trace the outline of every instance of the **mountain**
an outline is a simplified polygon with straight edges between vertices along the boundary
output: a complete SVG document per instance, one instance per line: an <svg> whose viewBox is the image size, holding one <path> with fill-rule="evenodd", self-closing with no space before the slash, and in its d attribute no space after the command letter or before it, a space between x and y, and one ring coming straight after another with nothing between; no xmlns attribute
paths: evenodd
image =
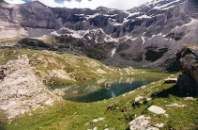
<svg viewBox="0 0 198 130"><path fill-rule="evenodd" d="M198 42L198 38L196 34L198 30L198 5L196 0L155 0L144 5L125 11L100 7L94 10L88 9L50 8L37 1L32 2L20 5L15 5L1 4L0 9L0 20L2 27L6 26L6 30L2 28L0 32L2 34L9 34L9 38L21 39L21 37L35 38L45 42L44 44L50 44L50 48L54 50L75 52L89 56L89 57L98 59L109 65L124 66L151 67L159 68L169 70L173 70L177 69L176 58L176 54L184 45L189 44L196 45ZM30 45L26 41L24 44ZM35 49L38 46L33 45ZM5 36L1 39L3 40Z"/></svg>
<svg viewBox="0 0 198 130"><path fill-rule="evenodd" d="M153 1L126 11L101 7L94 10L86 9L51 8L37 1L19 5L13 5L2 2L0 4L0 130L115 130L146 130L150 129L157 130L163 129L172 130L193 130L197 129L198 120L198 66L198 39L197 35L198 31L198 4L197 0L153 0ZM159 69L169 71L180 70L176 73L170 73L157 70Z"/></svg>

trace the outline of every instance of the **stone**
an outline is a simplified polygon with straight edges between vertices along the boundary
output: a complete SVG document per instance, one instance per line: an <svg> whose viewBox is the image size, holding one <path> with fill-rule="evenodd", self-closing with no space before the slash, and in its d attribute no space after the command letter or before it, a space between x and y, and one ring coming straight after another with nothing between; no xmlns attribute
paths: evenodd
<svg viewBox="0 0 198 130"><path fill-rule="evenodd" d="M95 123L105 120L105 118L103 117L99 117L101 118L93 119L92 122Z"/></svg>
<svg viewBox="0 0 198 130"><path fill-rule="evenodd" d="M164 83L169 84L173 83L177 83L177 78L168 78L166 79L165 79Z"/></svg>
<svg viewBox="0 0 198 130"><path fill-rule="evenodd" d="M189 97L185 97L184 100L189 101L195 101L196 99L197 98Z"/></svg>
<svg viewBox="0 0 198 130"><path fill-rule="evenodd" d="M165 106L170 107L175 107L182 108L186 106L187 105L181 104L173 103Z"/></svg>
<svg viewBox="0 0 198 130"><path fill-rule="evenodd" d="M145 130L159 130L159 128L155 127L151 127L153 126L149 127Z"/></svg>
<svg viewBox="0 0 198 130"><path fill-rule="evenodd" d="M149 97L139 96L137 96L134 100L132 104L133 107L136 107L142 104L146 103L151 100L153 99Z"/></svg>
<svg viewBox="0 0 198 130"><path fill-rule="evenodd" d="M151 122L151 118L144 115L142 115L136 118L132 121L129 123L129 129L132 130L160 130L157 128L152 126Z"/></svg>
<svg viewBox="0 0 198 130"><path fill-rule="evenodd" d="M148 110L153 113L158 115L163 114L167 113L166 112L164 109L158 106L154 105L153 105L149 107Z"/></svg>
<svg viewBox="0 0 198 130"><path fill-rule="evenodd" d="M159 128L163 128L164 127L164 123L158 123L154 125L155 127Z"/></svg>
<svg viewBox="0 0 198 130"><path fill-rule="evenodd" d="M105 128L104 130L111 130L109 128Z"/></svg>
<svg viewBox="0 0 198 130"><path fill-rule="evenodd" d="M93 130L97 130L99 128L95 127L94 126Z"/></svg>
<svg viewBox="0 0 198 130"><path fill-rule="evenodd" d="M138 103L142 102L142 100L146 97L140 96L139 96L135 98L135 102L140 102Z"/></svg>

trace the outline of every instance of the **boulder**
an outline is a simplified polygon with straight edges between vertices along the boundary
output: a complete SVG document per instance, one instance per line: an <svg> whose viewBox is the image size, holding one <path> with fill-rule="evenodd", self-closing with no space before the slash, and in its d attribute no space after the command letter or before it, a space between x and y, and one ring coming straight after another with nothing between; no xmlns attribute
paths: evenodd
<svg viewBox="0 0 198 130"><path fill-rule="evenodd" d="M178 78L177 86L180 95L191 96L198 96L198 47L196 46L192 46L190 47L186 47L182 49L182 51L177 54L177 59L180 64L180 67L182 71L182 73Z"/></svg>
<svg viewBox="0 0 198 130"><path fill-rule="evenodd" d="M158 115L163 114L167 113L166 112L164 109L158 106L154 105L153 105L149 107L148 110L153 113Z"/></svg>
<svg viewBox="0 0 198 130"><path fill-rule="evenodd" d="M152 126L151 122L151 118L149 117L144 116L146 115L142 115L138 117L129 123L129 129L132 130L159 130L159 128L155 127Z"/></svg>
<svg viewBox="0 0 198 130"><path fill-rule="evenodd" d="M144 104L148 103L148 101L152 100L152 98L141 96L137 96L133 102L132 103L133 108L134 107L138 107L142 104Z"/></svg>
<svg viewBox="0 0 198 130"><path fill-rule="evenodd" d="M175 83L177 82L177 78L168 78L166 79L165 79L164 83L168 84Z"/></svg>

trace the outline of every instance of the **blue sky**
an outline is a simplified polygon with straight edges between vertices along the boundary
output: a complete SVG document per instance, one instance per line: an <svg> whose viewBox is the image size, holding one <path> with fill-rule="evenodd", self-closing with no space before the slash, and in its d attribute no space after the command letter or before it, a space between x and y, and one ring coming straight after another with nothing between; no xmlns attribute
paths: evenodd
<svg viewBox="0 0 198 130"><path fill-rule="evenodd" d="M98 7L99 6L103 6L111 8L115 8L124 10L132 8L132 7L140 5L146 2L150 1L152 0L37 0L49 6L54 7L60 7L77 8L89 8L94 9ZM13 4L22 4L26 2L32 1L36 1L34 0L4 0L7 2Z"/></svg>

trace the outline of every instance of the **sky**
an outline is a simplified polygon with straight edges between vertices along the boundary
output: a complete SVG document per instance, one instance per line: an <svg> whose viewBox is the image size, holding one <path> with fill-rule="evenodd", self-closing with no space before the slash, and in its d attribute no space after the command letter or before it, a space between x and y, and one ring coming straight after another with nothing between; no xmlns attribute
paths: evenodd
<svg viewBox="0 0 198 130"><path fill-rule="evenodd" d="M94 9L100 6L102 6L106 7L119 9L124 10L126 10L136 6L138 6L146 2L153 1L151 0L37 0L43 3L48 6L55 7L59 7L76 8L89 8ZM4 0L7 2L13 4L21 4L32 1L36 1L34 0Z"/></svg>

